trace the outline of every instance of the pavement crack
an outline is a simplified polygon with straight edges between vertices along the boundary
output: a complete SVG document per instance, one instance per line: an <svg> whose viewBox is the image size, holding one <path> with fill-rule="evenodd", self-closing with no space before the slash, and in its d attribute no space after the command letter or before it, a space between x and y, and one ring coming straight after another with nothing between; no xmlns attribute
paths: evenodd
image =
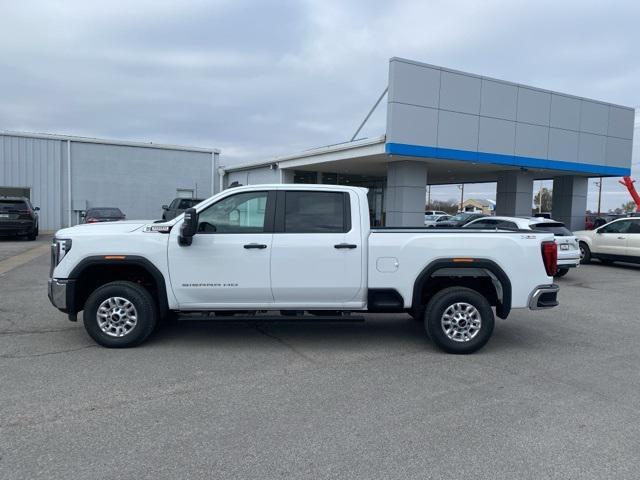
<svg viewBox="0 0 640 480"><path fill-rule="evenodd" d="M316 365L321 365L322 363L311 357L302 352L292 345L281 338L267 331L267 329L259 325L255 325L255 329L261 334L274 340L287 348L293 352L300 357L309 362Z"/></svg>
<svg viewBox="0 0 640 480"><path fill-rule="evenodd" d="M20 355L8 354L0 354L0 358L12 359L33 358L45 356L53 355L78 351L90 348L94 348L98 345L88 345L78 348L61 350L50 352L39 353L33 354Z"/></svg>
<svg viewBox="0 0 640 480"><path fill-rule="evenodd" d="M0 337L5 336L14 336L29 335L33 335L49 333L64 332L66 331L77 330L77 327L70 327L66 328L54 329L32 330L22 330L4 331L0 331Z"/></svg>

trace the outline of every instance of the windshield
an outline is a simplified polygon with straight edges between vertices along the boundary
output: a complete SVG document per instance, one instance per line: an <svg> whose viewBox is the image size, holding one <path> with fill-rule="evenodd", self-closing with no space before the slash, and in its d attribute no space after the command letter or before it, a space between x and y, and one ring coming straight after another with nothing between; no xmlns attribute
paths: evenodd
<svg viewBox="0 0 640 480"><path fill-rule="evenodd" d="M119 217L123 216L122 212L117 208L100 208L96 209L92 209L87 212L87 217Z"/></svg>
<svg viewBox="0 0 640 480"><path fill-rule="evenodd" d="M463 221L467 219L473 215L469 213L460 213L448 219L451 221L457 222L459 221Z"/></svg>
<svg viewBox="0 0 640 480"><path fill-rule="evenodd" d="M540 230L546 232L552 233L556 236L573 236L572 232L564 226L564 224L559 222L555 223L549 222L534 224L530 227L535 230Z"/></svg>
<svg viewBox="0 0 640 480"><path fill-rule="evenodd" d="M201 200L197 199L182 199L179 204L178 209L185 209L185 210L194 206L201 202Z"/></svg>

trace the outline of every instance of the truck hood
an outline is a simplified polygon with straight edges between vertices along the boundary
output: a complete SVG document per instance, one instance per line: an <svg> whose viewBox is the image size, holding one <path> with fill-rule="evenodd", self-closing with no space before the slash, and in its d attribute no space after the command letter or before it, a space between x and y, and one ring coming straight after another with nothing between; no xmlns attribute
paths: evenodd
<svg viewBox="0 0 640 480"><path fill-rule="evenodd" d="M91 235L103 235L127 233L135 231L147 225L154 224L154 220L124 220L125 221L91 223L89 224L82 224L67 228L62 229L56 232L56 237L62 238L74 236Z"/></svg>

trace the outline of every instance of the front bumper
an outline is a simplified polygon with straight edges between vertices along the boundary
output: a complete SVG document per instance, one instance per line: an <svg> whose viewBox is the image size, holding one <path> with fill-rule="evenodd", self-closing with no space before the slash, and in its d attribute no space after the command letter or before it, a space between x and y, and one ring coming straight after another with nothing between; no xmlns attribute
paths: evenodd
<svg viewBox="0 0 640 480"><path fill-rule="evenodd" d="M49 278L48 281L48 297L54 307L66 313L68 310L68 300L69 288L68 290L69 281Z"/></svg>
<svg viewBox="0 0 640 480"><path fill-rule="evenodd" d="M539 285L530 293L528 305L531 310L545 309L554 307L558 305L557 296L559 290L559 286L555 284L548 285Z"/></svg>

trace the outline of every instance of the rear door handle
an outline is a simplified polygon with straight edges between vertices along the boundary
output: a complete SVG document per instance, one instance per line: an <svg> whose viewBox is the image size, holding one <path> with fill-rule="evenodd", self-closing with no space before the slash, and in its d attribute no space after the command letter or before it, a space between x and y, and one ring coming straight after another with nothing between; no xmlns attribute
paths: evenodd
<svg viewBox="0 0 640 480"><path fill-rule="evenodd" d="M334 245L334 248L339 249L353 249L357 248L357 245L355 244L342 243Z"/></svg>
<svg viewBox="0 0 640 480"><path fill-rule="evenodd" d="M249 244L245 244L244 247L246 249L266 249L268 245L255 243L251 243Z"/></svg>

